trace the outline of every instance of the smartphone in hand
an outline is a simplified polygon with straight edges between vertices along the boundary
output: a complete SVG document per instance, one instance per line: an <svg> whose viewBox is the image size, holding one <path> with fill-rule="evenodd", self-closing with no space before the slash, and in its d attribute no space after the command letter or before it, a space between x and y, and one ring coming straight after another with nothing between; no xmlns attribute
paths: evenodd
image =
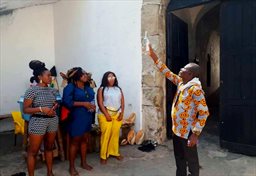
<svg viewBox="0 0 256 176"><path fill-rule="evenodd" d="M56 110L58 108L58 104L59 103L55 102L52 108L54 110Z"/></svg>

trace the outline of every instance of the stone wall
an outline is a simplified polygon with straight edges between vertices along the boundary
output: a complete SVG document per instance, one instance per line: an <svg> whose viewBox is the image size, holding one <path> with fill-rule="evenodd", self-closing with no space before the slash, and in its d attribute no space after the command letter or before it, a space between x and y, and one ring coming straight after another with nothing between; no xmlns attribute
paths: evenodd
<svg viewBox="0 0 256 176"><path fill-rule="evenodd" d="M165 92L165 77L158 71L153 62L148 56L144 55L142 57L142 89L143 93L142 108L142 119L143 129L145 130L146 138L156 140L161 144L166 138L166 127ZM149 39L152 45L160 59L165 62L166 58L166 33L165 20L166 10L169 0L144 0L142 7L142 19L141 36L144 36L145 31L149 31L148 32Z"/></svg>

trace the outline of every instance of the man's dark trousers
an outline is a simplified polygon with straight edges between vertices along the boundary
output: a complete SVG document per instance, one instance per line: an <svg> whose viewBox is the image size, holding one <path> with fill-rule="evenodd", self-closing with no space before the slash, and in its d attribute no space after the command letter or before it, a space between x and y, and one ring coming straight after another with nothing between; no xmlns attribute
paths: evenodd
<svg viewBox="0 0 256 176"><path fill-rule="evenodd" d="M176 163L177 170L176 171L176 176L187 176L187 166L188 166L190 174L189 176L199 176L199 162L198 157L197 148L196 144L194 147L188 147L187 145L188 139L186 139L179 137L174 134L173 135L173 140L174 152Z"/></svg>

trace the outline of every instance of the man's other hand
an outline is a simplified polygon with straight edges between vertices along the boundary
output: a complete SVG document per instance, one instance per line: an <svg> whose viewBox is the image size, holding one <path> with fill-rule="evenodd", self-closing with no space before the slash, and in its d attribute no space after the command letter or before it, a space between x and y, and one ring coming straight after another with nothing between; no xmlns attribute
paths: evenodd
<svg viewBox="0 0 256 176"><path fill-rule="evenodd" d="M189 141L187 145L189 147L195 147L193 146L197 145L198 140L198 136L196 134L192 134L189 138L188 141Z"/></svg>

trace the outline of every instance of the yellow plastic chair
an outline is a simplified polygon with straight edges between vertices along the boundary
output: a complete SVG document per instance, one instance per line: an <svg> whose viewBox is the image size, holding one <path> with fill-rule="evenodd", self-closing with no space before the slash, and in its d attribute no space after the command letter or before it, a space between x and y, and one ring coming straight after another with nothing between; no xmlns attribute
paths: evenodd
<svg viewBox="0 0 256 176"><path fill-rule="evenodd" d="M22 115L20 111L14 111L16 112L12 112L12 115L14 123L14 129L15 139L14 143L15 141L14 145L16 146L17 133L18 134L24 135L24 128L25 122L22 117Z"/></svg>

